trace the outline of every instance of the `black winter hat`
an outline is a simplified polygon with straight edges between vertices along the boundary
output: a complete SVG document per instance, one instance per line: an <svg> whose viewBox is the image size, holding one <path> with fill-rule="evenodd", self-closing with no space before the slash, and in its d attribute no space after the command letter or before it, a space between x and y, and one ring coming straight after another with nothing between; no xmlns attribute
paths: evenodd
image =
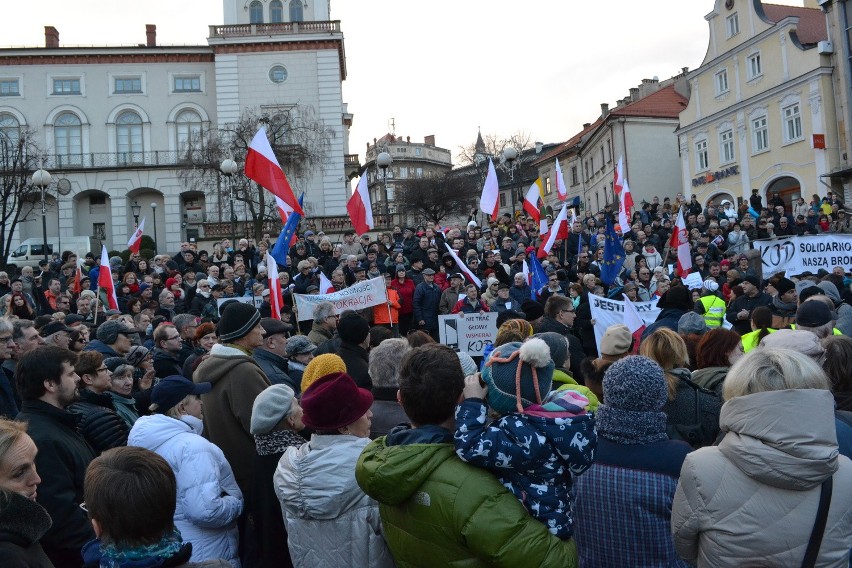
<svg viewBox="0 0 852 568"><path fill-rule="evenodd" d="M661 308L670 308L681 309L687 311L692 310L694 305L689 290L683 286L673 286L661 296L658 305Z"/></svg>
<svg viewBox="0 0 852 568"><path fill-rule="evenodd" d="M222 312L221 317L217 325L217 330L219 337L222 342L229 342L246 336L255 326L259 324L261 317L259 312L253 305L235 301L227 304Z"/></svg>
<svg viewBox="0 0 852 568"><path fill-rule="evenodd" d="M541 304L534 300L530 299L524 301L521 305L521 309L523 312L527 321L534 321L540 318L544 315L544 310Z"/></svg>
<svg viewBox="0 0 852 568"><path fill-rule="evenodd" d="M349 313L343 315L338 322L337 328L338 334L342 342L354 345L361 344L367 338L370 329L367 320L356 313Z"/></svg>

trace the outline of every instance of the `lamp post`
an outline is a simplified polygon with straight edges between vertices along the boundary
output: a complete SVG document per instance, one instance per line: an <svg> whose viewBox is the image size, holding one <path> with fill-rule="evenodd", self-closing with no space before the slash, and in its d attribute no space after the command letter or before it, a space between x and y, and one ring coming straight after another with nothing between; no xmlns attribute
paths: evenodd
<svg viewBox="0 0 852 568"><path fill-rule="evenodd" d="M388 167L392 164L393 160L391 156L388 152L384 151L379 153L376 159L376 164L382 171L384 201L383 212L385 216L385 222L390 224L388 219L389 211L388 195L386 177Z"/></svg>
<svg viewBox="0 0 852 568"><path fill-rule="evenodd" d="M232 159L229 158L222 161L220 165L220 171L228 178L228 187L231 215L231 238L232 246L236 246L236 223L237 219L234 210L233 177L233 176L238 170L238 164Z"/></svg>
<svg viewBox="0 0 852 568"><path fill-rule="evenodd" d="M156 202L151 202L151 206L153 213L153 231L154 249L154 253L157 254L158 247L157 234L156 212L157 206Z"/></svg>
<svg viewBox="0 0 852 568"><path fill-rule="evenodd" d="M40 188L41 194L41 204L43 243L44 261L49 262L47 238L46 217L46 208L45 193L46 189L50 184L52 180L52 176L47 170L39 169L32 175L32 184Z"/></svg>
<svg viewBox="0 0 852 568"><path fill-rule="evenodd" d="M519 156L518 150L510 146L503 149L503 159L508 163L510 171L510 188L512 207L512 217L514 222L516 216L516 198L513 185L514 181L514 164Z"/></svg>
<svg viewBox="0 0 852 568"><path fill-rule="evenodd" d="M140 212L141 212L141 206L135 200L131 206L131 211L134 218L135 228L138 228Z"/></svg>

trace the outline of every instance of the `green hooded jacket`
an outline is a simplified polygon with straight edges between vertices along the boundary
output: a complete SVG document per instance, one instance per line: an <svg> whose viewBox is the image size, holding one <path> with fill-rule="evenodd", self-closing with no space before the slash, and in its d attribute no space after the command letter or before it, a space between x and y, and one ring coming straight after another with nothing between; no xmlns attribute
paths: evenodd
<svg viewBox="0 0 852 568"><path fill-rule="evenodd" d="M386 541L399 568L444 566L445 567L526 566L570 568L577 566L576 546L573 540L563 541L551 534L544 525L531 517L520 503L491 473L462 462L456 455L450 432L438 426L430 426L414 429L402 426L394 429L388 436L378 438L363 450L356 467L356 480L364 492L379 502Z"/></svg>

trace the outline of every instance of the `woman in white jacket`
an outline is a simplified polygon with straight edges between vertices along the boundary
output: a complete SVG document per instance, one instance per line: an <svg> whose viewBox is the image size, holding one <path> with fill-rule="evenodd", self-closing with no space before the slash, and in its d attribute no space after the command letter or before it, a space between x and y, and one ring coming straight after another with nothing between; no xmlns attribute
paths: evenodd
<svg viewBox="0 0 852 568"><path fill-rule="evenodd" d="M295 568L346 568L355 567L388 568L395 565L385 542L377 502L364 493L355 481L355 465L363 449L369 442L373 397L370 391L358 387L347 373L334 373L320 378L302 393L303 423L316 431L310 441L300 447L289 447L281 458L273 479L275 491L281 504L285 520L291 559Z"/></svg>
<svg viewBox="0 0 852 568"><path fill-rule="evenodd" d="M230 466L219 448L201 436L203 427L201 395L211 391L210 383L194 383L181 376L171 376L163 379L154 387L151 397L153 414L138 419L129 433L128 445L143 447L158 454L166 460L174 471L177 482L177 500L174 521L185 542L192 543L191 563L215 559L227 560L236 568L240 568L237 521L243 507L243 498Z"/></svg>

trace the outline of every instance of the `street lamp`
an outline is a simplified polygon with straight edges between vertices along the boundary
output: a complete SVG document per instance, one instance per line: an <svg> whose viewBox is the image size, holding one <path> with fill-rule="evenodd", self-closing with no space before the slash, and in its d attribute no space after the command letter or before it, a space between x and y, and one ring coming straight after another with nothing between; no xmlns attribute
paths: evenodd
<svg viewBox="0 0 852 568"><path fill-rule="evenodd" d="M135 224L135 228L138 228L140 212L141 212L141 206L135 200L131 206L131 211L134 218Z"/></svg>
<svg viewBox="0 0 852 568"><path fill-rule="evenodd" d="M516 198L513 186L514 178L514 163L518 158L519 154L518 150L510 146L503 149L503 159L508 163L510 171L510 188L512 207L512 218L515 219L516 215Z"/></svg>
<svg viewBox="0 0 852 568"><path fill-rule="evenodd" d="M157 253L158 246L157 237L157 233L156 212L157 206L156 202L151 202L151 206L153 213L153 230L154 250L155 256Z"/></svg>
<svg viewBox="0 0 852 568"><path fill-rule="evenodd" d="M384 203L383 212L385 216L385 222L390 224L388 219L389 211L388 194L387 189L386 176L388 167L392 164L393 160L391 156L388 152L384 151L379 153L376 159L376 164L382 171L384 198Z"/></svg>
<svg viewBox="0 0 852 568"><path fill-rule="evenodd" d="M232 159L229 158L222 161L220 165L220 170L228 179L228 186L231 215L231 236L232 246L236 246L236 223L237 219L234 210L233 176L238 170L238 164Z"/></svg>
<svg viewBox="0 0 852 568"><path fill-rule="evenodd" d="M32 175L32 184L40 188L41 194L42 224L44 261L49 262L47 238L46 217L46 208L45 193L46 189L50 184L52 180L51 174L47 171L43 169L39 169Z"/></svg>

